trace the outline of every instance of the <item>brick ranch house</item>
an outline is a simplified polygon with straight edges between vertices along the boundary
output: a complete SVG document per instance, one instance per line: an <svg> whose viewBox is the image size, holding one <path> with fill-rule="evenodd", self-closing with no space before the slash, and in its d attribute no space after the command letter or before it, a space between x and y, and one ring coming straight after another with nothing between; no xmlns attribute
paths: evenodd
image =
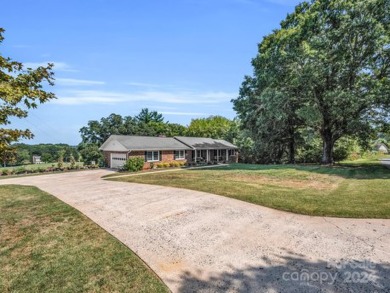
<svg viewBox="0 0 390 293"><path fill-rule="evenodd" d="M144 169L149 169L151 163L156 163L177 161L192 162L229 162L237 159L237 147L229 142L222 140L208 138L186 137L161 137L139 136L111 135L103 144L100 149L103 153L106 165L112 168L119 168L123 166L127 159L134 157L143 157L145 162Z"/></svg>

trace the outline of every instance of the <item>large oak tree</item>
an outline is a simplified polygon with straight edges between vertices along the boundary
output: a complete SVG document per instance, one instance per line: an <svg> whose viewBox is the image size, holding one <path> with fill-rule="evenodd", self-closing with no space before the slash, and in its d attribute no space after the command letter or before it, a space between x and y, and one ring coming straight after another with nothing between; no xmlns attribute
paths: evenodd
<svg viewBox="0 0 390 293"><path fill-rule="evenodd" d="M55 98L54 93L48 92L43 89L43 83L46 82L50 85L54 84L54 73L52 72L53 64L49 64L46 66L41 66L35 69L25 68L22 63L13 60L8 57L3 57L0 53L0 156L3 162L10 160L13 156L14 149L11 147L11 143L17 141L21 138L31 139L33 135L29 129L13 129L5 126L10 124L10 117L25 118L28 114L28 109L36 108L38 104L43 103ZM0 45L4 39L3 35L4 29L0 27Z"/></svg>
<svg viewBox="0 0 390 293"><path fill-rule="evenodd" d="M323 144L322 164L333 163L333 151L335 143L344 136L352 136L362 139L367 138L370 132L376 125L385 123L389 116L390 94L390 0L316 0L309 3L303 1L281 24L281 28L266 36L259 46L259 53L253 61L254 71L248 91L248 77L244 82L238 99L233 101L235 108L246 127L263 134L263 139L267 140L267 132L271 138L279 133L281 138L288 133L288 125L313 129L322 138ZM285 124L275 124L277 128L269 128L275 122L279 122L284 119Z"/></svg>

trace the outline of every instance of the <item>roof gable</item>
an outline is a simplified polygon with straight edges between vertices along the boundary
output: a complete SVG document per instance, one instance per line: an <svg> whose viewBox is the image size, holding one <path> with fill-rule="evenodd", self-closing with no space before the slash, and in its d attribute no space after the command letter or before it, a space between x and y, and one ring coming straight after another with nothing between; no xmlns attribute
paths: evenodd
<svg viewBox="0 0 390 293"><path fill-rule="evenodd" d="M118 151L122 152L124 151L128 151L128 149L117 140L114 138L110 137L100 148L101 150Z"/></svg>

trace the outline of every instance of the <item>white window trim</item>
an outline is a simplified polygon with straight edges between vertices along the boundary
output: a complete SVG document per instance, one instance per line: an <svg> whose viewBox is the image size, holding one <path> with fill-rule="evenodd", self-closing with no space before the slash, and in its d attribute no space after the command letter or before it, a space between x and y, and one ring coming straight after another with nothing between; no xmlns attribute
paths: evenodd
<svg viewBox="0 0 390 293"><path fill-rule="evenodd" d="M160 151L150 151L146 151L146 161L149 162L156 162L160 161ZM148 153L152 153L152 157L154 157L153 153L156 153L157 152L158 156L157 155L157 160L152 160L154 159L150 160L148 158Z"/></svg>
<svg viewBox="0 0 390 293"><path fill-rule="evenodd" d="M174 159L177 160L185 160L186 158L186 151L184 150L175 150L174 153ZM176 153L177 151L180 155L180 152L183 152L183 156L181 157L176 157Z"/></svg>

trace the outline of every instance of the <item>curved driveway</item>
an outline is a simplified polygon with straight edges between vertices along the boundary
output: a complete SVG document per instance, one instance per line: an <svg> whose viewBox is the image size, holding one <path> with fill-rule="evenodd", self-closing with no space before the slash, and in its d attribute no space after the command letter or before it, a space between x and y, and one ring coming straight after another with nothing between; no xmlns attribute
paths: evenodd
<svg viewBox="0 0 390 293"><path fill-rule="evenodd" d="M348 219L303 216L279 211L216 195L182 189L102 180L100 177L112 171L96 170L71 173L25 177L0 180L0 184L11 184L34 185L78 209L133 250L157 273L173 292L319 292L386 292L390 286L390 220Z"/></svg>

